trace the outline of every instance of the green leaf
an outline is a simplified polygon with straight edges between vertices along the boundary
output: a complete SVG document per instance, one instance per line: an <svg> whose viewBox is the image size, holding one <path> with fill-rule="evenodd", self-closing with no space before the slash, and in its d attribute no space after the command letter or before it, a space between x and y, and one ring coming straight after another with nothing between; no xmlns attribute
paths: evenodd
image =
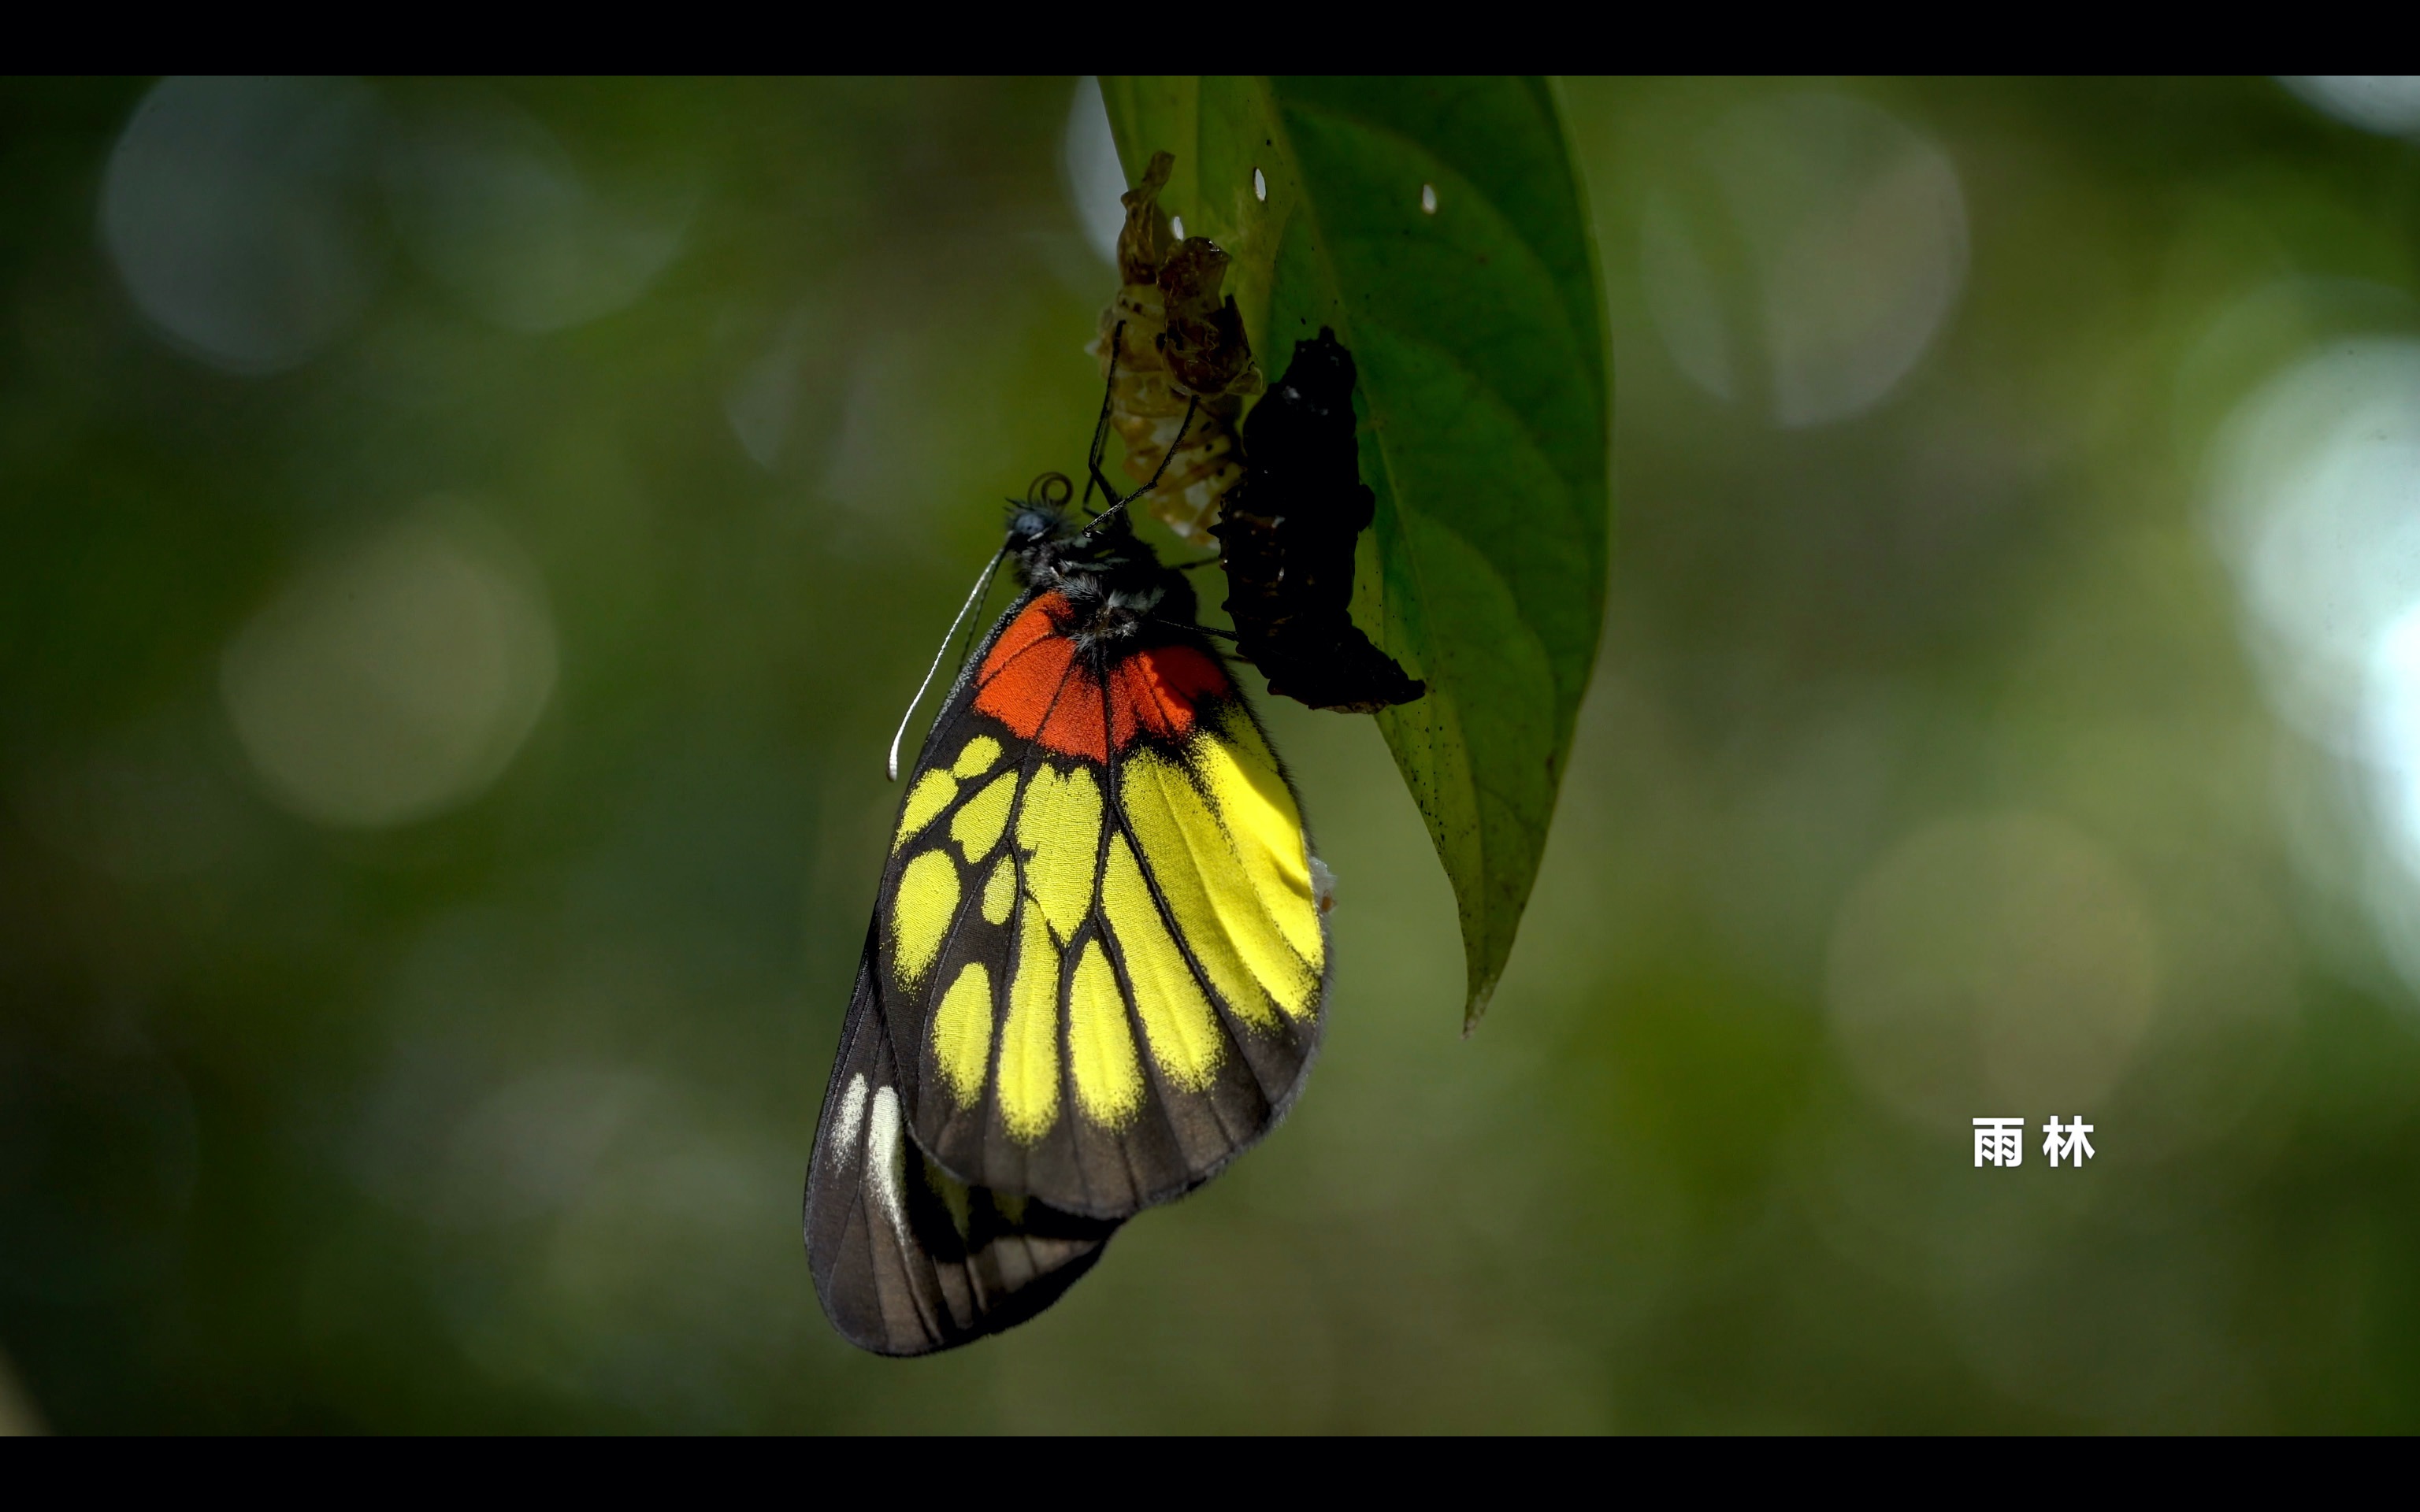
<svg viewBox="0 0 2420 1512"><path fill-rule="evenodd" d="M1466 1026L1485 1011L1533 883L1602 625L1607 551L1610 387L1605 321L1589 222L1552 90L1541 80L1104 76L1101 86L1130 182L1157 149L1177 159L1163 205L1235 258L1228 279L1264 373L1282 374L1296 340L1330 325L1358 362L1362 474L1377 495L1376 524L1362 544L1354 616L1429 689L1427 698L1379 716L1386 739L1424 817L1459 902L1468 974Z"/></svg>

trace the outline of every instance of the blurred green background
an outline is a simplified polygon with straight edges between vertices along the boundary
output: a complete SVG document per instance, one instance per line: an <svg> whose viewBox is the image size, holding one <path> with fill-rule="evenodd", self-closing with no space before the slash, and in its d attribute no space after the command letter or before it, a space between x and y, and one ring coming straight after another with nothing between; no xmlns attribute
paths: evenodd
<svg viewBox="0 0 2420 1512"><path fill-rule="evenodd" d="M66 1430L2415 1429L2420 1401L2420 90L2399 81L1566 83L1602 257L1619 379L1613 605L1543 877L1490 1018L1464 1041L1452 901L1371 722L1263 703L1340 886L1328 1041L1300 1109L1262 1149L1193 1198L1134 1222L1059 1307L1005 1337L918 1364L859 1355L820 1319L798 1240L800 1175L897 795L879 770L892 722L1026 481L1078 463L1099 392L1084 346L1110 289L1116 181L1096 90L1066 81L753 83L13 82L0 105L0 1419ZM2024 1165L1976 1169L1970 1119L2025 1117ZM2095 1125L2087 1167L2046 1169L2039 1127L2053 1115Z"/></svg>

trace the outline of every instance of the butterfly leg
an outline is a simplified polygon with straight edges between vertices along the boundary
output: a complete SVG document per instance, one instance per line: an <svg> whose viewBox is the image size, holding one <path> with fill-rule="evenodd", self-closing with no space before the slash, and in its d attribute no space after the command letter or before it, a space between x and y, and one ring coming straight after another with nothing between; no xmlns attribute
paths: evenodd
<svg viewBox="0 0 2420 1512"><path fill-rule="evenodd" d="M1088 516L1097 518L1101 512L1090 508L1090 500L1096 486L1106 499L1116 501L1119 496L1104 475L1101 466L1111 419L1117 360L1122 347L1125 321L1119 321L1112 331L1109 366L1105 378L1103 401L1088 454L1088 478L1082 501Z"/></svg>
<svg viewBox="0 0 2420 1512"><path fill-rule="evenodd" d="M1098 529L1102 523L1125 510L1134 500L1141 498L1156 488L1198 410L1199 397L1190 397L1178 431L1172 439L1149 480L1130 493L1121 496L1116 494L1100 472L1097 456L1093 465L1094 478L1113 501L1096 517L1091 529Z"/></svg>

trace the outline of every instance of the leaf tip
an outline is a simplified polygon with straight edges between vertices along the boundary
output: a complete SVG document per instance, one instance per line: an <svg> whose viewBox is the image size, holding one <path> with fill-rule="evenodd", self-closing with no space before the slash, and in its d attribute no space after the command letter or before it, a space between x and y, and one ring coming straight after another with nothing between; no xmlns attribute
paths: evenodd
<svg viewBox="0 0 2420 1512"><path fill-rule="evenodd" d="M1491 975L1482 980L1474 978L1466 1007L1463 1038L1468 1040L1488 1010L1498 979Z"/></svg>

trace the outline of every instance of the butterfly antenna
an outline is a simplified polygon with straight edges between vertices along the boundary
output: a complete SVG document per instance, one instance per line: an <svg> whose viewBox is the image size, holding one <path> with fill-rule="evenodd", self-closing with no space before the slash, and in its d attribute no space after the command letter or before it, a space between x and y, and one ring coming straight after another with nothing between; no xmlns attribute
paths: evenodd
<svg viewBox="0 0 2420 1512"><path fill-rule="evenodd" d="M985 594L1000 564L1006 555L1007 548L1005 544L986 566L949 629L890 744L886 769L889 780L898 780L900 747L914 713L946 656L959 628Z"/></svg>

